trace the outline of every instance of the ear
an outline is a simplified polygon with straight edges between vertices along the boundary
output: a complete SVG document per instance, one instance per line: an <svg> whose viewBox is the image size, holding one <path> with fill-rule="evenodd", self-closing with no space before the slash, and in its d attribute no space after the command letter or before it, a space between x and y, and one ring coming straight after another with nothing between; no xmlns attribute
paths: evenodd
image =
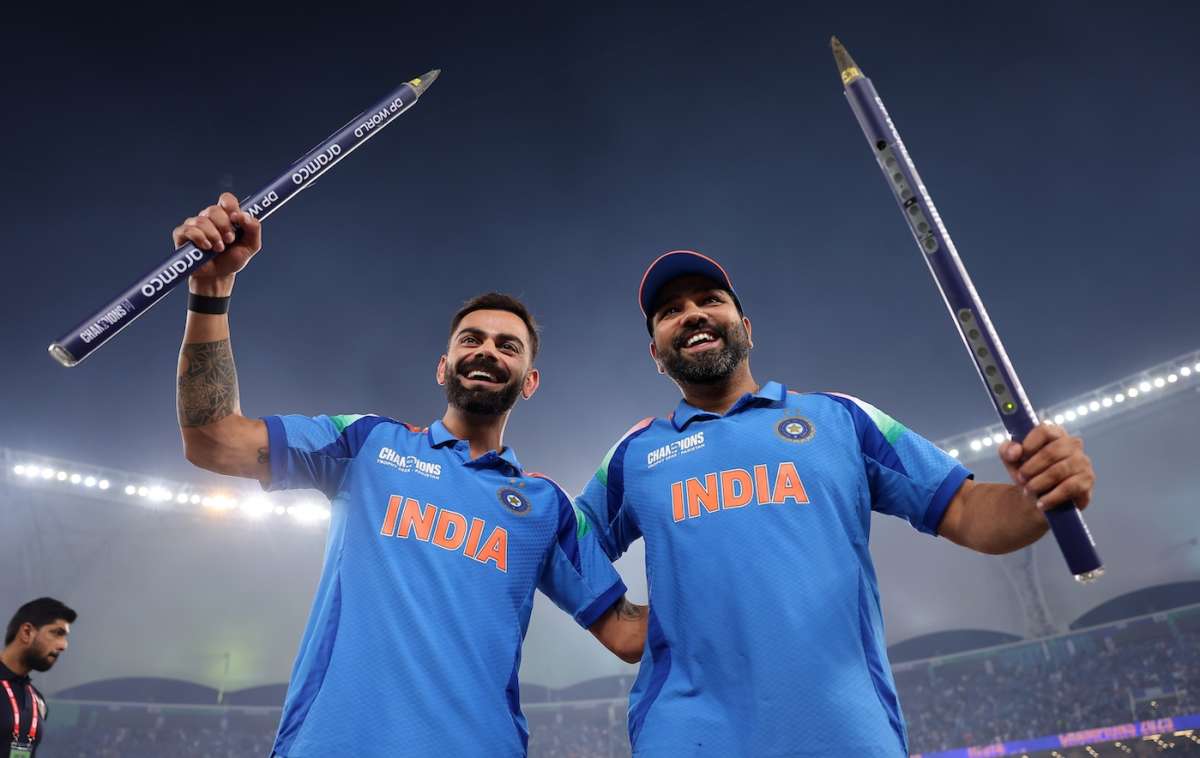
<svg viewBox="0 0 1200 758"><path fill-rule="evenodd" d="M750 348L754 348L752 337L752 327L750 319L747 317L743 316L742 322L746 332L748 341Z"/></svg>
<svg viewBox="0 0 1200 758"><path fill-rule="evenodd" d="M17 635L23 643L27 645L31 643L37 634L37 628L31 622L25 622L20 627Z"/></svg>
<svg viewBox="0 0 1200 758"><path fill-rule="evenodd" d="M662 363L658 358L656 346L653 340L649 344L649 351L653 361L655 362L658 373L665 374L665 369Z"/></svg>
<svg viewBox="0 0 1200 758"><path fill-rule="evenodd" d="M447 355L442 355L439 360L435 374L437 384L444 386L446 383L446 373L448 362Z"/></svg>
<svg viewBox="0 0 1200 758"><path fill-rule="evenodd" d="M540 384L540 372L535 368L527 372L522 384L521 396L526 400L530 399L534 395Z"/></svg>

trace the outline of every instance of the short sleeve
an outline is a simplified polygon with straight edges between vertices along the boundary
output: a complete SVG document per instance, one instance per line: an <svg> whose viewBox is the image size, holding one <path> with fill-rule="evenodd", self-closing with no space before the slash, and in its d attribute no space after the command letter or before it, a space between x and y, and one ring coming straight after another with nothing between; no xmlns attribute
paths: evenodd
<svg viewBox="0 0 1200 758"><path fill-rule="evenodd" d="M552 483L559 500L559 521L555 541L545 565L537 587L562 610L572 616L581 627L588 628L625 594L626 586L601 549L586 518L576 511L566 494Z"/></svg>
<svg viewBox="0 0 1200 758"><path fill-rule="evenodd" d="M593 477L583 491L576 499L575 504L595 528L598 542L609 558L615 560L626 551L631 543L642 535L632 515L632 509L626 507L625 499L624 476L625 453L631 441L647 430L653 420L652 416L637 423L610 449Z"/></svg>
<svg viewBox="0 0 1200 758"><path fill-rule="evenodd" d="M317 489L331 499L337 494L348 466L362 447L373 428L388 419L372 415L344 415L311 417L298 415L264 417L268 432L270 467L270 483L263 486L268 490Z"/></svg>
<svg viewBox="0 0 1200 758"><path fill-rule="evenodd" d="M870 489L872 510L907 519L917 530L935 535L947 507L965 480L974 476L955 459L928 440L912 431L885 413L866 402L854 397L829 393L830 397L845 407L853 419Z"/></svg>

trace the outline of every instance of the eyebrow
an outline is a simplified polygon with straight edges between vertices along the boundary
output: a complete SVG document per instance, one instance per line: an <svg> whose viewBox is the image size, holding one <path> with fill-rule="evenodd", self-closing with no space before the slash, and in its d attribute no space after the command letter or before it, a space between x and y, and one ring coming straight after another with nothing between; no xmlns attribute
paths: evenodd
<svg viewBox="0 0 1200 758"><path fill-rule="evenodd" d="M487 332L476 327L463 327L455 336L456 340L465 334L483 338L488 336ZM496 342L502 342L510 340L516 342L523 350L525 345L522 339L515 335L504 333L499 333L495 335Z"/></svg>
<svg viewBox="0 0 1200 758"><path fill-rule="evenodd" d="M712 288L693 290L677 294L663 301L654 311L654 315L658 315L664 309L668 306L681 299L692 297L714 295L719 295L723 300L727 295L727 291L718 287Z"/></svg>

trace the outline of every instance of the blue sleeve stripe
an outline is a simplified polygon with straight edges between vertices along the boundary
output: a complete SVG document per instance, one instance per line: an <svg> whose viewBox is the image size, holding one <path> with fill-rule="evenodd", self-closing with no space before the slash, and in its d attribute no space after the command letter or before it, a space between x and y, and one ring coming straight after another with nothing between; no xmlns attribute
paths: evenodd
<svg viewBox="0 0 1200 758"><path fill-rule="evenodd" d="M578 540L578 524L573 506L569 498L553 481L546 479L552 486L557 496L559 509L558 518L557 544L577 572L583 573L580 556Z"/></svg>
<svg viewBox="0 0 1200 758"><path fill-rule="evenodd" d="M671 668L671 651L652 604L649 611L647 641L651 658L652 671L645 692L629 715L629 728L631 740L635 745L647 713L661 692Z"/></svg>
<svg viewBox="0 0 1200 758"><path fill-rule="evenodd" d="M815 393L831 399L846 408L852 418L859 440L860 448L865 455L882 465L908 478L909 475L894 448L887 440L871 418L851 399L831 393Z"/></svg>
<svg viewBox="0 0 1200 758"><path fill-rule="evenodd" d="M606 484L608 523L612 524L618 516L624 498L624 457L629 444L637 437L650 428L652 424L648 423L644 426L630 433L622 440L614 451L608 464Z"/></svg>
<svg viewBox="0 0 1200 758"><path fill-rule="evenodd" d="M286 433L282 419L278 416L269 416L262 418L266 424L268 433L268 446L269 466L271 481L267 487L282 487L286 480L287 464L287 442Z"/></svg>
<svg viewBox="0 0 1200 758"><path fill-rule="evenodd" d="M378 425L385 422L396 423L395 421L386 417L372 415L363 417L358 419L344 429L333 442L314 452L313 454L335 458L348 459L355 457L364 444L371 431Z"/></svg>
<svg viewBox="0 0 1200 758"><path fill-rule="evenodd" d="M614 584L591 603L577 616L577 621L582 628L588 628L593 624L619 600L628 591L622 580L618 578Z"/></svg>
<svg viewBox="0 0 1200 758"><path fill-rule="evenodd" d="M948 506L965 480L974 476L970 471L961 465L956 465L947 475L934 493L926 510L922 526L927 533L936 535L938 528Z"/></svg>

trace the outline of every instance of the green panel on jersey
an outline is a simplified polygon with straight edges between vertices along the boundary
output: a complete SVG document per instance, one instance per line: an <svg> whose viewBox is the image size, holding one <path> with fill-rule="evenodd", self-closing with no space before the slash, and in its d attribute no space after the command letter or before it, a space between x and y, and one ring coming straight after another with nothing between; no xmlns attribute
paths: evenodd
<svg viewBox="0 0 1200 758"><path fill-rule="evenodd" d="M851 398L871 419L875 424L889 444L894 444L895 440L908 430L905 426L869 403L857 398Z"/></svg>
<svg viewBox="0 0 1200 758"><path fill-rule="evenodd" d="M344 431L344 429L364 416L361 414L347 414L341 415L330 416L331 420L339 434Z"/></svg>
<svg viewBox="0 0 1200 758"><path fill-rule="evenodd" d="M608 467L614 453L620 442L611 447L603 459L596 473L596 477L602 485L607 486Z"/></svg>
<svg viewBox="0 0 1200 758"><path fill-rule="evenodd" d="M578 508L573 506L577 523L577 538L581 538L588 534L591 528L590 523L584 513Z"/></svg>

